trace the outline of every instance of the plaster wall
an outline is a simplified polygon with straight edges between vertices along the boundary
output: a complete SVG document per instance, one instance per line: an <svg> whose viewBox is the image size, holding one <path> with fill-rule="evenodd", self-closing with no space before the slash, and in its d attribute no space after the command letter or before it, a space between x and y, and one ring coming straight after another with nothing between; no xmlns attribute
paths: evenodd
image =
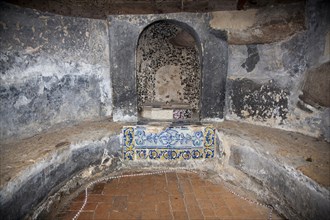
<svg viewBox="0 0 330 220"><path fill-rule="evenodd" d="M330 25L329 10L329 3L321 1L307 1L306 5L299 3L289 4L280 7L275 11L269 7L244 11L201 13L189 13L109 16L107 20L100 20L66 17L13 6L1 2L0 31L1 42L0 47L1 83L0 87L1 139L27 137L51 128L65 126L88 120L95 120L113 116L115 121L137 121L136 52L139 36L147 26L160 20L172 20L188 28L199 42L201 53L201 121L214 121L223 119L240 121L299 132L310 135L323 137L330 141L329 124L329 106L324 105L328 96L324 95L323 100L306 100L302 94L312 88L322 88L314 94L328 94L329 86L325 83L329 77L327 69ZM322 71L320 79L309 77L319 66ZM224 22L231 16L236 18L228 22ZM285 33L280 31L288 29Z"/></svg>
<svg viewBox="0 0 330 220"><path fill-rule="evenodd" d="M15 7L1 3L0 20L0 41L1 88L0 93L1 139L30 136L53 127L67 125L90 119L98 119L112 115L112 103L114 107L114 116L118 119L135 117L137 104L135 81L135 51L139 35L148 24L163 19L172 19L185 23L194 29L200 38L203 58L202 89L202 105L206 106L202 113L203 118L223 118L224 96L226 91L226 119L296 131L317 136L326 135L329 130L329 107L309 104L299 96L308 79L308 75L320 66L326 66L328 61L326 36L329 36L329 4L324 1L310 1L306 11L307 19L306 28L273 42L256 41L252 44L231 44L228 49L224 32L225 28L213 28L207 26L212 18L211 14L181 14L137 16L111 16L108 21L65 17ZM37 162L15 177L2 189L1 200L1 208L6 215L12 217L23 216L44 198L52 188L69 178L77 171L94 164L99 164L104 149L108 149L111 154L120 158L119 139L117 135L103 137L96 132L90 131L85 135L75 131L77 143L61 148L56 141L50 145L46 152L51 148L60 151L46 157L41 163ZM230 154L226 159L230 165L270 187L270 191L279 191L283 196L297 184L297 189L292 190L291 200L276 200L281 209L295 216L294 210L303 210L307 217L318 217L329 216L328 201L329 193L309 179L281 166L277 159L270 160L264 142L259 144L266 152L261 154L248 148L256 143L257 137L244 144L241 138L234 142L230 138L222 137L227 144L225 153ZM186 166L194 169L215 170L220 172L223 165L218 160L213 163L189 164L182 162L165 164L164 167ZM309 210L305 210L304 198L320 201ZM298 195L302 205L285 208L288 204L297 203L293 198ZM94 133L96 140L81 142L83 137ZM150 163L132 165L134 171L139 167L150 167ZM302 137L290 134L290 140L298 140ZM42 146L32 145L32 149L39 151ZM35 142L42 140L42 136L35 136ZM20 148L12 144L13 149L25 149L26 145ZM313 88L320 85L316 82L308 87ZM152 167L163 167L160 162ZM260 172L260 167L264 167L266 171ZM229 61L227 78L227 56ZM263 130L259 129L256 133L261 134ZM303 146L294 142L294 146ZM225 92L225 83L227 79L227 87ZM241 130L252 130L250 127ZM28 198L25 202L20 198ZM293 160L291 156L287 163ZM293 148L288 144L287 149ZM112 100L112 86L114 91ZM304 180L308 184L303 186Z"/></svg>
<svg viewBox="0 0 330 220"><path fill-rule="evenodd" d="M254 10L227 12L215 12L210 23L212 28L226 30L228 37L228 71L226 89L226 119L295 131L309 135L320 137L330 140L329 106L323 104L329 102L327 94L330 94L330 87L328 83L330 75L328 67L328 47L327 38L330 28L330 4L325 1L307 1L306 5L300 3L288 5L276 9L267 8ZM301 96L304 90L309 90L311 95L318 94L314 101L316 105L312 105ZM226 22L225 14L227 18L236 17L230 22ZM317 79L309 76L316 75ZM274 11L267 16L267 12Z"/></svg>
<svg viewBox="0 0 330 220"><path fill-rule="evenodd" d="M24 9L0 2L0 67L1 71L0 82L0 121L1 139L24 137L30 136L53 127L59 127L76 123L86 120L95 120L110 116L112 112L111 89L109 62L108 29L106 21L80 18L65 17L28 9Z"/></svg>

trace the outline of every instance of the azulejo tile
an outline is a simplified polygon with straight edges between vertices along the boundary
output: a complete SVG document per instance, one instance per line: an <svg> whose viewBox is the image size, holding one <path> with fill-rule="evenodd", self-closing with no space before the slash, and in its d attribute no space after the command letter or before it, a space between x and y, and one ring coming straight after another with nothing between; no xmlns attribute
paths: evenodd
<svg viewBox="0 0 330 220"><path fill-rule="evenodd" d="M203 159L214 158L216 146L215 129L210 126L191 126L169 127L141 126L127 126L122 129L122 138L121 138L123 150L123 155L125 160L180 160Z"/></svg>

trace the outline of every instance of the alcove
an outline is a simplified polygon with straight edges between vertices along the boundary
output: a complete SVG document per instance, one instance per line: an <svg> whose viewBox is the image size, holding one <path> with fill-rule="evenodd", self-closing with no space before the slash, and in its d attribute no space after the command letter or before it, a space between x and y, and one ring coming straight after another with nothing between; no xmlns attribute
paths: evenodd
<svg viewBox="0 0 330 220"><path fill-rule="evenodd" d="M136 51L136 64L137 96L138 112L140 120L195 121L199 121L201 84L200 50L198 46L199 42L192 30L190 30L179 23L168 20L161 20L153 23L146 27L140 35Z"/></svg>
<svg viewBox="0 0 330 220"><path fill-rule="evenodd" d="M225 90L228 60L228 45L224 34L220 31L211 31L207 25L209 19L206 15L195 16L191 14L179 14L155 15L146 16L141 15L109 16L108 20L111 24L109 28L110 69L113 85L113 121L138 122L144 119L158 121L205 121L209 122L222 120L225 102ZM158 42L156 48L153 42ZM143 50L143 45L147 46Z"/></svg>

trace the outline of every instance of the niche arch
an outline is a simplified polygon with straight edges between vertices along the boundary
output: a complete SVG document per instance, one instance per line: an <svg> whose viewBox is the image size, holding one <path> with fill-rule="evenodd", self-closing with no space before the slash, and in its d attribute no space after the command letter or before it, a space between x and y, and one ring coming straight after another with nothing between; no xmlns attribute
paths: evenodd
<svg viewBox="0 0 330 220"><path fill-rule="evenodd" d="M201 72L201 81L199 107L199 117L201 122L221 121L224 115L225 97L225 92L228 64L228 45L225 32L210 28L209 24L210 18L208 13L201 13L197 14L191 13L175 13L171 14L139 15L113 15L108 17L109 29L109 49L110 69L112 92L112 113L114 121L131 122L137 122L140 120L138 114L137 73L138 66L136 60L136 54L139 38L145 29L156 22L165 20L178 25L190 33L195 39L199 51Z"/></svg>
<svg viewBox="0 0 330 220"><path fill-rule="evenodd" d="M201 100L202 64L201 45L197 33L187 24L174 20L159 20L150 24L143 29L139 36L136 49L136 79L138 120L154 120L177 121L200 121Z"/></svg>

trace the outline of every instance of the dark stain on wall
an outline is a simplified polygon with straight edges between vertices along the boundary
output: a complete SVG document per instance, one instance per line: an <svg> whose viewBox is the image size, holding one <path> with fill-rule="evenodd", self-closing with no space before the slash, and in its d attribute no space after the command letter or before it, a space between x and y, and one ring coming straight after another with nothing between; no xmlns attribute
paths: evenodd
<svg viewBox="0 0 330 220"><path fill-rule="evenodd" d="M99 119L105 115L110 116L112 105L111 101L110 78L108 68L109 63L108 50L107 26L106 21L66 17L21 8L0 2L0 109L1 121L0 126L1 138L6 139L17 136L28 137L52 127L76 123L84 120Z"/></svg>
<svg viewBox="0 0 330 220"><path fill-rule="evenodd" d="M288 97L289 93L288 89L283 89L278 87L275 82L271 80L268 83L262 84L257 83L249 79L237 79L233 80L228 80L232 110L235 114L241 118L251 118L259 120L264 121L271 118L280 118L281 123L287 118L288 108Z"/></svg>
<svg viewBox="0 0 330 220"><path fill-rule="evenodd" d="M292 77L294 76L298 76L304 72L307 66L306 59L306 55L308 54L306 46L306 42L307 40L306 35L301 34L297 34L297 35L293 37L287 41L280 45L282 49L287 51L288 52L283 54L282 59L283 67L288 70L288 72Z"/></svg>
<svg viewBox="0 0 330 220"><path fill-rule="evenodd" d="M218 30L210 28L210 30L209 30L211 34L212 34L219 39L220 39L227 42L228 38L227 32L222 30Z"/></svg>
<svg viewBox="0 0 330 220"><path fill-rule="evenodd" d="M249 72L253 71L256 65L259 61L260 59L258 51L257 45L247 45L247 48L248 56L246 60L241 66L247 70L247 72Z"/></svg>
<svg viewBox="0 0 330 220"><path fill-rule="evenodd" d="M76 115L86 114L86 110L90 108L90 105L97 106L100 95L100 89L98 88L99 80L93 76L89 77L84 76L66 75L61 78L59 78L52 76L42 76L29 80L25 83L8 86L0 85L0 94L1 106L6 106L6 108L1 108L0 113L3 118L2 123L10 126L3 130L3 135L9 135L16 132L13 125L27 125L37 123L48 123L52 120L58 120L58 118L66 119L67 123L71 120L75 119ZM72 108L75 105L75 111L68 113L68 108ZM58 116L59 113L63 113L63 116Z"/></svg>

